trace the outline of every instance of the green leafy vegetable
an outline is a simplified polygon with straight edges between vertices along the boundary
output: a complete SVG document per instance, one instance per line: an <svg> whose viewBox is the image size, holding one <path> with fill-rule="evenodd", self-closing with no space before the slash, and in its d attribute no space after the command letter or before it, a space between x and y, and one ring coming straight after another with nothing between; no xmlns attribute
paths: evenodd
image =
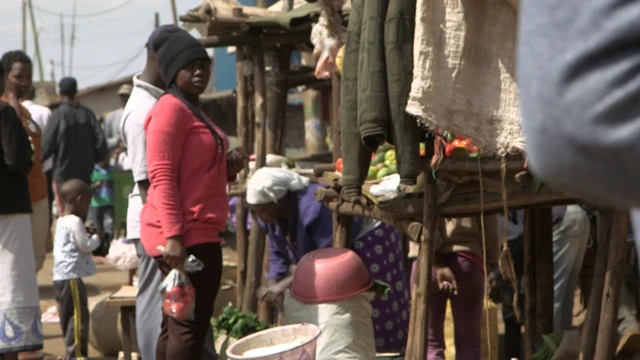
<svg viewBox="0 0 640 360"><path fill-rule="evenodd" d="M391 289L390 285L384 282L377 280L375 280L372 286L371 291L373 291L374 292L376 297L383 297L387 295L390 291Z"/></svg>
<svg viewBox="0 0 640 360"><path fill-rule="evenodd" d="M230 303L223 309L223 310L221 315L213 322L212 326L217 336L224 333L233 338L239 339L265 329L269 328L269 325L258 319L256 314L246 313L240 311Z"/></svg>

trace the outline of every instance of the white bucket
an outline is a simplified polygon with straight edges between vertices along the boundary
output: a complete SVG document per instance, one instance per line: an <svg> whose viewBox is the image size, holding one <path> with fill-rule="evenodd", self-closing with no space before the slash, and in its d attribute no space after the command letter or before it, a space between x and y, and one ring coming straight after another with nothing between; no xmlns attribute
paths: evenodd
<svg viewBox="0 0 640 360"><path fill-rule="evenodd" d="M316 347L316 343L321 331L319 327L315 325L306 323L285 326L269 329L250 335L239 340L227 349L226 354L229 359L238 360L315 360Z"/></svg>

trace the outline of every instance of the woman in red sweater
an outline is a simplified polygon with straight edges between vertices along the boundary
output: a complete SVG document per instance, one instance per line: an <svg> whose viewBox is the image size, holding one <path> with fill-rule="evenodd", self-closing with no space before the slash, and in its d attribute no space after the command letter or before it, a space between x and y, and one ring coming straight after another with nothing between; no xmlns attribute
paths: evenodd
<svg viewBox="0 0 640 360"><path fill-rule="evenodd" d="M150 186L147 201L141 214L141 240L147 253L158 261L161 272L165 275L172 269L180 269L187 255L192 254L204 263L204 269L188 275L196 291L195 321L180 321L163 314L162 329L157 346L157 360L191 359L201 360L205 336L209 328L215 299L219 289L222 269L222 257L220 232L224 231L228 212L228 203L226 191L226 178L233 178L242 167L242 163L231 162L228 169L227 158L228 140L226 135L206 116L199 102L199 97L206 89L211 72L211 62L205 49L198 41L186 32L167 34L157 39L158 63L161 75L167 86L167 90L148 114L145 124L145 131L147 143L147 163ZM164 246L164 251L157 250L159 246Z"/></svg>

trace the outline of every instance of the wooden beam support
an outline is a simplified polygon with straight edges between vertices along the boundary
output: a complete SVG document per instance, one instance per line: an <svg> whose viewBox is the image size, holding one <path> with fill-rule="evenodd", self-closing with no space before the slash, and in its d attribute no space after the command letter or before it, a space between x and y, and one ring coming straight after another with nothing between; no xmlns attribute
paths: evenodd
<svg viewBox="0 0 640 360"><path fill-rule="evenodd" d="M237 132L239 145L247 151L250 147L250 134L249 121L247 107L249 104L248 100L247 83L251 75L245 72L245 64L247 47L240 47L236 53L237 99ZM244 197L241 193L236 208L236 245L238 260L236 287L236 305L241 306L245 288L248 238L246 221L248 213L248 208L245 203ZM243 187L246 182L246 178L249 171L248 161L245 161L244 171L239 176L239 183Z"/></svg>
<svg viewBox="0 0 640 360"><path fill-rule="evenodd" d="M536 264L535 259L536 241L535 237L536 233L535 222L535 210L526 210L524 218L523 251L523 269L524 305L524 360L530 360L533 353L537 339L536 332L537 325L536 302L536 294L537 288L535 284ZM514 297L518 292L516 288Z"/></svg>
<svg viewBox="0 0 640 360"><path fill-rule="evenodd" d="M435 240L437 233L436 198L436 186L432 177L427 177L424 206L423 212L424 216L423 221L424 227L423 231L424 239L420 244L418 257L416 278L411 305L411 312L407 347L405 359L426 359L426 354L429 318L430 293L431 288L430 284L432 275L432 267L435 250Z"/></svg>
<svg viewBox="0 0 640 360"><path fill-rule="evenodd" d="M596 244L597 248L594 271L589 299L587 305L586 317L583 326L581 335L580 356L580 360L593 360L595 355L596 340L598 336L599 325L601 316L603 294L611 241L610 236L615 211L609 210L602 210L598 216L598 238Z"/></svg>
<svg viewBox="0 0 640 360"><path fill-rule="evenodd" d="M255 46L253 56L254 94L255 118L255 128L257 135L255 140L256 164L256 168L264 167L266 162L266 137L267 133L266 128L266 94L265 71L264 50L262 46ZM260 284L262 276L263 259L265 248L265 235L254 216L252 219L252 225L250 233L247 260L247 276L243 301L242 311L247 312L257 312L257 301L256 292Z"/></svg>
<svg viewBox="0 0 640 360"><path fill-rule="evenodd" d="M621 286L624 274L624 269L627 257L625 255L626 243L629 227L629 216L627 211L622 212L618 211L613 214L611 227L609 251L603 289L603 293L598 334L595 351L595 359L613 359L615 355L615 345L617 340L618 310Z"/></svg>
<svg viewBox="0 0 640 360"><path fill-rule="evenodd" d="M536 341L541 340L542 336L553 332L554 328L554 311L553 302L548 299L553 299L554 293L554 267L549 265L549 260L553 258L553 230L552 207L534 209L535 219L535 234L534 243L535 249L535 275L536 297L535 301L536 315Z"/></svg>
<svg viewBox="0 0 640 360"><path fill-rule="evenodd" d="M253 46L280 45L294 45L301 43L309 42L310 31L306 30L297 32L282 34L243 35L230 35L208 36L200 39L201 44L206 47L223 47L249 45Z"/></svg>

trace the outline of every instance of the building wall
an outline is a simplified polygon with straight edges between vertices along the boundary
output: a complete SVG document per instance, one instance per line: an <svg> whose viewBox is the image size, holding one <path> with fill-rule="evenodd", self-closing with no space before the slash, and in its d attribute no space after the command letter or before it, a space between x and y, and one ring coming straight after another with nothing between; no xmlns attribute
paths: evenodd
<svg viewBox="0 0 640 360"><path fill-rule="evenodd" d="M117 109L121 106L119 97L117 94L118 88L123 84L115 84L107 86L95 90L85 95L79 94L78 99L81 104L89 108L98 116L103 115L109 112Z"/></svg>

